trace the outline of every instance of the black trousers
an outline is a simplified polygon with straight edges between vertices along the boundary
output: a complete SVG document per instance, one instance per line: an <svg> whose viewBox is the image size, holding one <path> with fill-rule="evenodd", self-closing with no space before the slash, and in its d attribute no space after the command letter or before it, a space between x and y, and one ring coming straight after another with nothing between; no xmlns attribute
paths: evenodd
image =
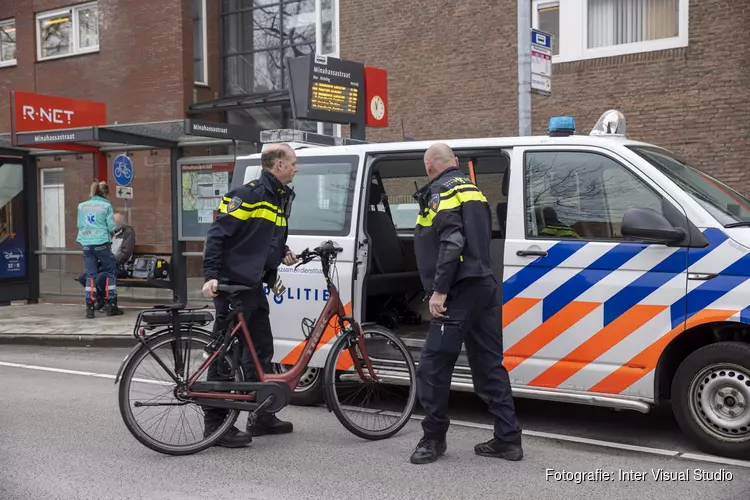
<svg viewBox="0 0 750 500"><path fill-rule="evenodd" d="M441 439L446 435L450 422L446 414L449 400L451 378L463 343L465 342L475 393L488 405L490 413L494 416L494 437L500 441L521 445L521 430L516 419L509 376L503 364L503 350L502 335L497 329L495 320L497 281L491 276L486 278L461 280L447 294L445 318L432 318L427 338L422 350L417 372L417 393L419 401L427 415L422 424L425 437Z"/></svg>
<svg viewBox="0 0 750 500"><path fill-rule="evenodd" d="M262 287L255 290L245 292L239 296L244 311L244 315L258 358L265 373L271 373L273 369L271 362L274 354L274 348L273 339L269 317L269 304L264 291ZM229 309L229 300L224 294L214 298L214 304L216 308L216 318L213 331L214 337L218 337L221 332L232 326L227 324L226 319ZM243 341L239 345L239 358L243 371L245 381L258 381L257 373L250 353ZM221 424L226 417L228 410L215 408L204 408L204 420L206 427L217 426ZM229 377L220 376L217 369L219 361L216 361L208 368L207 381L219 381L234 380ZM224 366L222 371L227 372L229 367ZM242 336L241 330L238 335ZM231 353L227 355L231 357Z"/></svg>

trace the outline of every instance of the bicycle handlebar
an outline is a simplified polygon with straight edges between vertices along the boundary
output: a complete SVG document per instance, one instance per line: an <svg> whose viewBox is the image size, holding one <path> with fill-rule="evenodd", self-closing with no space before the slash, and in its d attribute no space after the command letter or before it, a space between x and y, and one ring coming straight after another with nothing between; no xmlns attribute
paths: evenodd
<svg viewBox="0 0 750 500"><path fill-rule="evenodd" d="M297 268L308 263L318 257L324 258L343 252L343 248L339 247L329 240L325 242L311 251L307 248L302 251L299 255L301 261L294 267Z"/></svg>

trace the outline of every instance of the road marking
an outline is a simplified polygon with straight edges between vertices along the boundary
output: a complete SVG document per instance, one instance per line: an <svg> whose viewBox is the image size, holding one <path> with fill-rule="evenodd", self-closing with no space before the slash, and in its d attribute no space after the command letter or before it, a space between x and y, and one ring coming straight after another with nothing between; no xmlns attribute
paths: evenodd
<svg viewBox="0 0 750 500"><path fill-rule="evenodd" d="M750 468L750 461L737 460L729 458L693 453L689 453L672 450L640 446L561 434L530 430L522 430L523 435L541 438L630 451L677 458ZM39 371L51 372L107 379L115 379L114 375L33 365L6 362L0 361L0 366L15 368L21 368ZM486 430L495 430L492 425L459 420L451 420L451 424L456 426ZM170 385L171 383L139 378L134 380L140 382L161 385ZM393 412L378 410L357 410L372 413L380 413L393 416L400 415ZM424 415L412 415L410 419L420 421L424 419Z"/></svg>
<svg viewBox="0 0 750 500"><path fill-rule="evenodd" d="M47 367L33 365L5 362L0 361L0 366L4 366L18 368L22 368L41 371L60 373L83 376L87 376L97 378L101 378L114 380L116 375L102 374L98 373ZM171 382L162 382L148 379L134 378L133 381L149 384L160 385L171 385Z"/></svg>
<svg viewBox="0 0 750 500"><path fill-rule="evenodd" d="M683 453L676 450L670 450L626 444L594 439L539 431L527 430L522 430L523 435L555 440L613 448L658 455L678 457ZM494 431L494 425L458 420L451 420L451 424L459 426ZM371 410L367 412L378 413L396 417L400 416L396 412ZM737 461L737 465L750 468L750 462ZM412 419L421 421L425 418L423 415L412 415ZM702 456L724 460L720 457L712 457L708 455L694 455L695 457Z"/></svg>

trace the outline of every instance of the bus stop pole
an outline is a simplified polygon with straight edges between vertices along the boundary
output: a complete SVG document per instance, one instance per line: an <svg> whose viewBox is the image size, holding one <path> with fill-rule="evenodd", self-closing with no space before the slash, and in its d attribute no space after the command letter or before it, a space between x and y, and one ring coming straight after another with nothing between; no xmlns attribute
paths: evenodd
<svg viewBox="0 0 750 500"><path fill-rule="evenodd" d="M518 0L518 116L519 136L530 136L532 132L531 129L531 87L531 9L530 0Z"/></svg>
<svg viewBox="0 0 750 500"><path fill-rule="evenodd" d="M170 270L171 280L173 287L173 301L188 304L187 279L187 259L184 254L186 250L186 244L179 237L179 197L182 191L182 185L178 162L183 153L183 149L178 147L170 148L171 192L171 223L172 245L172 255L170 265Z"/></svg>

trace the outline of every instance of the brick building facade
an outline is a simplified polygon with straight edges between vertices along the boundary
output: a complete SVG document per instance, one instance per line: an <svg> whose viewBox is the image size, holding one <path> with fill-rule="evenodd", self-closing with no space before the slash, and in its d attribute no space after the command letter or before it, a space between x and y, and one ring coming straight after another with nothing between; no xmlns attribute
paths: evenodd
<svg viewBox="0 0 750 500"><path fill-rule="evenodd" d="M561 115L575 116L579 133L587 134L603 112L614 107L625 113L630 138L652 142L675 151L688 161L745 194L750 194L750 178L744 173L750 149L750 91L746 83L750 74L750 3L746 1L638 0L629 3L631 9L651 1L653 6L679 7L678 19L685 14L687 31L682 30L675 47L660 50L624 48L621 54L602 57L576 53L553 56L552 97L532 96L533 134L545 134L549 116ZM404 135L420 139L517 135L517 1L466 0L459 2L440 0L417 4L392 0L351 0L340 3L341 57L389 70L390 128L368 130L369 140L400 140ZM561 42L575 27L575 16L581 17L587 0L533 1L533 7L571 7L571 11L558 14L562 28L566 22L571 29L558 34ZM615 7L625 2L612 1ZM589 8L598 0L589 0Z"/></svg>
<svg viewBox="0 0 750 500"><path fill-rule="evenodd" d="M110 123L162 121L190 116L208 120L223 120L258 128L290 126L289 106L281 92L288 85L283 58L316 51L388 70L390 127L368 130L369 141L517 135L517 16L515 0L481 0L410 2L391 0L299 0L286 2L242 0L105 0L75 4L68 0L0 0L0 87L105 102ZM533 96L533 134L544 134L549 116L574 115L580 133L587 133L605 109L619 108L627 117L629 136L665 146L744 193L750 195L750 179L744 173L750 135L750 4L745 0L531 0L534 26L554 34L552 97ZM170 242L170 191L167 152L135 152L133 158L137 168L131 218L141 244ZM64 167L65 248L75 249L75 209L84 197L93 172L89 156L40 157L38 168ZM320 132L348 133L346 128L310 124ZM96 9L98 22L87 27L84 16ZM8 99L0 99L0 116L9 117ZM69 26L68 39L48 26ZM0 133L9 131L9 118L0 119Z"/></svg>

